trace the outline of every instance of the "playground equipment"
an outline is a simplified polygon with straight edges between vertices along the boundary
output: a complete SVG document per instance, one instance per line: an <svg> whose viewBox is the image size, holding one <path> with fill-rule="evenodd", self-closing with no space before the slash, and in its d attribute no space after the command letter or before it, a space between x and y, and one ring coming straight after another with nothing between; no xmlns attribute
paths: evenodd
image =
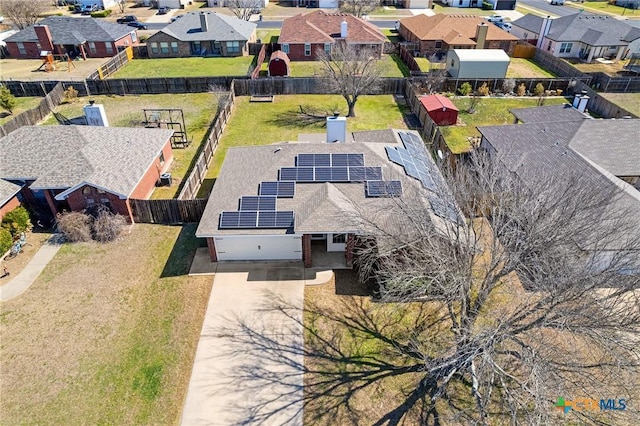
<svg viewBox="0 0 640 426"><path fill-rule="evenodd" d="M46 72L50 72L56 70L58 64L62 62L67 62L67 72L70 72L72 68L75 68L72 58L67 54L54 54L49 51L42 51L40 55L43 62L37 70L38 71L44 70Z"/></svg>
<svg viewBox="0 0 640 426"><path fill-rule="evenodd" d="M182 109L143 109L145 117L143 124L149 128L165 128L175 130L171 138L171 143L173 148L187 148L192 141L188 139L184 115Z"/></svg>

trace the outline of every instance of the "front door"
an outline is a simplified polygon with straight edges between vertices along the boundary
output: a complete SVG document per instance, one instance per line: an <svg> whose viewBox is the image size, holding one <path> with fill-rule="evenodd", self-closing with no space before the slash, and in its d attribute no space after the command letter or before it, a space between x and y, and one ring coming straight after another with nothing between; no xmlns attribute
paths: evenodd
<svg viewBox="0 0 640 426"><path fill-rule="evenodd" d="M220 55L221 53L221 43L218 41L213 41L212 46L212 54L215 55Z"/></svg>

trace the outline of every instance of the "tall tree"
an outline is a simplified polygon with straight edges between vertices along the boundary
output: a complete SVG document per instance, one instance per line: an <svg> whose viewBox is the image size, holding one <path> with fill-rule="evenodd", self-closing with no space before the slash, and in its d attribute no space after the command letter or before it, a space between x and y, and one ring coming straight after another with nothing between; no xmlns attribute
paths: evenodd
<svg viewBox="0 0 640 426"><path fill-rule="evenodd" d="M381 0L343 0L341 2L340 9L342 12L349 13L355 16L360 17L368 14L374 10L381 5Z"/></svg>
<svg viewBox="0 0 640 426"><path fill-rule="evenodd" d="M323 51L317 54L317 58L322 64L324 81L328 91L339 94L346 100L348 107L348 117L356 117L355 106L360 95L375 91L379 83L383 70L375 53L369 48L352 45L339 41L332 46L331 52Z"/></svg>
<svg viewBox="0 0 640 426"><path fill-rule="evenodd" d="M0 11L21 30L36 23L39 16L47 9L48 5L47 0L3 0L0 6Z"/></svg>
<svg viewBox="0 0 640 426"><path fill-rule="evenodd" d="M264 0L225 0L225 6L229 8L236 17L243 20L249 21L254 12L260 10L264 7Z"/></svg>

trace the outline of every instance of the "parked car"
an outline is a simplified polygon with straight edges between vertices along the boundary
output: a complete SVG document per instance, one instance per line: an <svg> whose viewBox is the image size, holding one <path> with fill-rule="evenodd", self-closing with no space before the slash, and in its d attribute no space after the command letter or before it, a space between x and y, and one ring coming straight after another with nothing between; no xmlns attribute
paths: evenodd
<svg viewBox="0 0 640 426"><path fill-rule="evenodd" d="M171 22L175 22L178 19L183 17L185 15L178 15L174 16L171 18Z"/></svg>
<svg viewBox="0 0 640 426"><path fill-rule="evenodd" d="M512 24L511 23L503 22L501 23L495 23L497 26L507 32L510 32L512 28Z"/></svg>
<svg viewBox="0 0 640 426"><path fill-rule="evenodd" d="M116 21L117 23L122 24L132 22L137 22L137 17L133 15L126 15L126 16L119 18Z"/></svg>
<svg viewBox="0 0 640 426"><path fill-rule="evenodd" d="M89 15L93 12L99 11L101 9L100 8L97 4L94 4L90 5L86 5L82 6L82 15Z"/></svg>
<svg viewBox="0 0 640 426"><path fill-rule="evenodd" d="M158 14L163 15L163 14L167 14L171 8L163 6L158 9Z"/></svg>
<svg viewBox="0 0 640 426"><path fill-rule="evenodd" d="M127 23L128 26L134 27L141 30L146 30L147 28L147 26L142 23L137 21L135 21Z"/></svg>
<svg viewBox="0 0 640 426"><path fill-rule="evenodd" d="M493 15L483 18L485 19L492 23L502 23L506 20L505 19L503 16L499 15Z"/></svg>
<svg viewBox="0 0 640 426"><path fill-rule="evenodd" d="M552 5L564 5L564 0L551 0L550 3Z"/></svg>

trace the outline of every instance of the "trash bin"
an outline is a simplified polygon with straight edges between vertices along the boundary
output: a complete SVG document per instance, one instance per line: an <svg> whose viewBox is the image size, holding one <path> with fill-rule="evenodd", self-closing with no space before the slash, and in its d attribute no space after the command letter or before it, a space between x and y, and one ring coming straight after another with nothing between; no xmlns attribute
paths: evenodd
<svg viewBox="0 0 640 426"><path fill-rule="evenodd" d="M172 177L171 173L162 173L160 177L160 182L161 186L171 186L172 182Z"/></svg>

